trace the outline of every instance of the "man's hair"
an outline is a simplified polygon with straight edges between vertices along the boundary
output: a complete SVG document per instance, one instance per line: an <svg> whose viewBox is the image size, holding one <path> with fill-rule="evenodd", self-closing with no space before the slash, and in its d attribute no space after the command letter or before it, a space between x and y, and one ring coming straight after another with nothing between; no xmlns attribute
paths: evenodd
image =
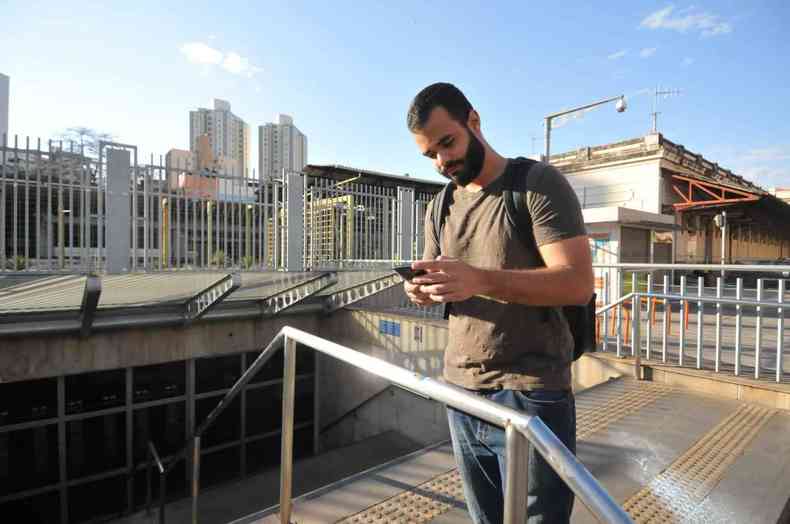
<svg viewBox="0 0 790 524"><path fill-rule="evenodd" d="M464 94L455 86L449 83L434 83L421 90L414 98L409 108L407 116L407 126L411 132L416 132L423 128L427 121L432 110L437 107L443 107L453 119L465 126L472 106Z"/></svg>

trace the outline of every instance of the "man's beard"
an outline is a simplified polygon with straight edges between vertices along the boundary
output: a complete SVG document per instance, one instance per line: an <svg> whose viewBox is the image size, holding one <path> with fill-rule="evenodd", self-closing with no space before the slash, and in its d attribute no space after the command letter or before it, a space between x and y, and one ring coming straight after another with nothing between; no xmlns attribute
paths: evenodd
<svg viewBox="0 0 790 524"><path fill-rule="evenodd" d="M441 174L446 177L451 179L459 186L464 187L476 179L482 170L485 157L485 150L482 143L467 127L466 130L469 141L466 152L463 158L448 163ZM449 170L456 166L461 166L454 174L450 175L446 174Z"/></svg>

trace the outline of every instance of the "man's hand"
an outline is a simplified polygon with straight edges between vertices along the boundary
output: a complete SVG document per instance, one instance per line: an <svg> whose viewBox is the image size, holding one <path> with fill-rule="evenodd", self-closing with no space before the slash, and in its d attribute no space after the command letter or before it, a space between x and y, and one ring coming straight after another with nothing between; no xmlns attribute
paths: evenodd
<svg viewBox="0 0 790 524"><path fill-rule="evenodd" d="M407 296L413 304L424 306L429 306L433 305L433 302L428 294L424 293L419 289L422 287L418 284L413 283L407 280L404 280L404 289Z"/></svg>
<svg viewBox="0 0 790 524"><path fill-rule="evenodd" d="M486 271L474 267L456 259L440 256L434 261L427 260L412 262L412 269L425 269L427 274L412 279L412 285L418 285L420 292L429 297L430 301L441 303L462 301L477 295L484 295L487 289Z"/></svg>

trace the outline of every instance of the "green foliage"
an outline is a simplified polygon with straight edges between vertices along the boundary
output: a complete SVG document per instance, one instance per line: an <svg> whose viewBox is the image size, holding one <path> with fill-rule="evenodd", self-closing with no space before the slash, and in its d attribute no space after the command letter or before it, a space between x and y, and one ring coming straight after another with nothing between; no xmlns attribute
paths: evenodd
<svg viewBox="0 0 790 524"><path fill-rule="evenodd" d="M212 255L211 260L211 265L218 267L225 267L226 263L226 257L224 251L218 250Z"/></svg>

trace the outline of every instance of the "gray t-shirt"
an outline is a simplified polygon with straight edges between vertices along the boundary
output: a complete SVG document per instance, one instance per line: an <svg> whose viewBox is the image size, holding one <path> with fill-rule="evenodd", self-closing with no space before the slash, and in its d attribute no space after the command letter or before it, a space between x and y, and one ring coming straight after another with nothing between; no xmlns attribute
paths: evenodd
<svg viewBox="0 0 790 524"><path fill-rule="evenodd" d="M572 359L573 339L561 309L507 303L476 296L464 301L453 303L449 320L449 340L445 353L444 376L447 381L469 389L505 389L524 390L541 389L564 390L571 386L570 365ZM436 200L431 202L426 213L424 259L434 259L440 254L457 258L473 266L489 269L521 269L544 267L543 261L536 247L586 234L580 206L575 193L564 176L552 166L538 163L530 170L527 182L527 203L533 225L534 238L537 245L525 246L508 220L502 195L504 174L477 193L471 193L459 187L454 188L453 201L443 225L441 253L434 229L432 215ZM512 169L511 161L506 169Z"/></svg>

